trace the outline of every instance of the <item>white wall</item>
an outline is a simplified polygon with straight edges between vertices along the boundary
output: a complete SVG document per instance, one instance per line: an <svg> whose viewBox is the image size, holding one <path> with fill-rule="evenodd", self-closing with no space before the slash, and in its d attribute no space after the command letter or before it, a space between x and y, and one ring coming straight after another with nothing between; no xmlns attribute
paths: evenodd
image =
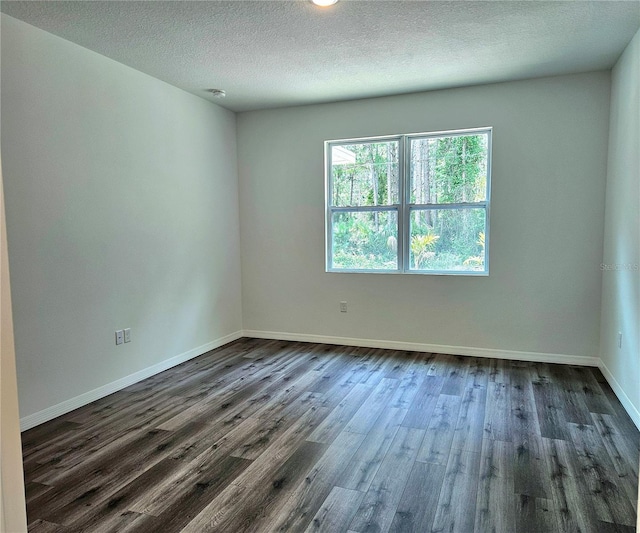
<svg viewBox="0 0 640 533"><path fill-rule="evenodd" d="M241 331L240 273L235 115L211 103L8 16L2 14L2 148L15 330L20 413L25 418L75 398L128 376L183 354L193 355ZM132 327L133 342L115 347L114 330Z"/></svg>
<svg viewBox="0 0 640 533"><path fill-rule="evenodd" d="M601 354L604 372L639 427L640 421L640 203L640 30L632 40L612 71L611 105L609 139L609 153L607 175L605 224L602 295L601 334ZM622 348L618 348L618 331L623 333Z"/></svg>
<svg viewBox="0 0 640 533"><path fill-rule="evenodd" d="M514 356L514 351L596 358L599 353L601 274L610 77L608 72L600 72L368 100L243 113L238 116L238 127L243 313L244 329L254 334L294 337L302 335L357 338L361 341L396 341L450 347L461 353L475 353L479 347ZM324 273L324 219L323 140L328 139L478 127L494 126L492 191L490 277L477 277ZM348 314L340 314L338 301L348 300Z"/></svg>

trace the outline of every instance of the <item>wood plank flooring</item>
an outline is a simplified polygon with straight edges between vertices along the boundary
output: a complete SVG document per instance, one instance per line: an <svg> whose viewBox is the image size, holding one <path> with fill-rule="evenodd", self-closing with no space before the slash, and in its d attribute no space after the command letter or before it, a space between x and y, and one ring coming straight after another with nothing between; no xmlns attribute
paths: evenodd
<svg viewBox="0 0 640 533"><path fill-rule="evenodd" d="M635 532L640 435L599 371L592 368L243 338L22 434L29 531L36 533L306 532L349 533L382 532L615 532Z"/></svg>

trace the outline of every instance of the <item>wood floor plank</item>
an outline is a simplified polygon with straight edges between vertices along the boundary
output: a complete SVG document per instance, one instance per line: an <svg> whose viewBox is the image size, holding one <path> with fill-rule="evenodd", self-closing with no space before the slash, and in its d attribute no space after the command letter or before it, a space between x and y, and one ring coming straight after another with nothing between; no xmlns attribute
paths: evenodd
<svg viewBox="0 0 640 533"><path fill-rule="evenodd" d="M255 361L270 359L277 353L283 349L288 348L292 344L281 340L243 339L247 344L251 345L251 349L246 351L243 356L245 358L251 359Z"/></svg>
<svg viewBox="0 0 640 533"><path fill-rule="evenodd" d="M26 463L34 451L44 448L48 448L60 438L67 440L73 438L72 432L77 429L82 428L82 424L70 421L61 417L23 432L21 435L23 451L23 456ZM43 446L43 442L48 443Z"/></svg>
<svg viewBox="0 0 640 533"><path fill-rule="evenodd" d="M288 381L285 388L281 388L251 416L258 418L265 419L279 418L284 410L301 396L305 394L317 397L324 396L320 393L308 392L312 384L317 378L314 371L307 371L297 379Z"/></svg>
<svg viewBox="0 0 640 533"><path fill-rule="evenodd" d="M327 393L331 390L344 387L351 389L355 384L366 383L370 377L379 360L384 356L382 352L373 348L349 347L344 353L336 359L335 364L331 364L324 370L316 383L310 390L321 393ZM370 383L370 385L375 385L375 383Z"/></svg>
<svg viewBox="0 0 640 533"><path fill-rule="evenodd" d="M374 426L366 436L349 465L345 467L336 481L336 485L344 488L367 492L382 462L386 455L407 411L406 409L391 408L384 411L376 421Z"/></svg>
<svg viewBox="0 0 640 533"><path fill-rule="evenodd" d="M504 359L489 359L489 383L502 383L508 386L510 385L511 366L512 362Z"/></svg>
<svg viewBox="0 0 640 533"><path fill-rule="evenodd" d="M397 388L399 380L391 378L383 378L378 384L349 421L345 427L345 431L364 434L368 433L375 423L379 415L389 404L394 393Z"/></svg>
<svg viewBox="0 0 640 533"><path fill-rule="evenodd" d="M232 483L239 486L248 487L252 485L256 479L262 479L268 477L273 470L286 461L292 456L300 445L307 440L309 436L327 416L328 412L325 408L311 408L306 412L289 428L273 441L267 452L262 454L240 475ZM230 444L226 442L219 447L214 452L223 453L222 447ZM225 437L225 441L234 441L230 438Z"/></svg>
<svg viewBox="0 0 640 533"><path fill-rule="evenodd" d="M270 408L271 402L267 401L261 408L255 410L250 401L248 407L239 407L240 411L224 421L227 425L233 420L253 418L258 420L262 417L262 423L255 421L256 431L247 434L246 438L235 449L230 452L232 456L253 460L261 455L277 437L298 421L303 414L312 408L319 408L323 406L324 396L317 393L303 394L304 383L295 385L296 382L285 390L290 392L287 397L287 405L281 405L282 399L276 395L274 399L281 407L278 411L274 411ZM271 385L265 389L265 396L271 396Z"/></svg>
<svg viewBox="0 0 640 533"><path fill-rule="evenodd" d="M260 474L247 479L247 484L231 484L191 521L182 529L183 533L205 533L214 531L223 533L250 532L263 531L264 522L269 518L269 512L278 500L289 496L294 487L296 487L310 467L323 455L328 445L306 441L297 447L282 465L267 471L263 470ZM243 502L242 506L237 504Z"/></svg>
<svg viewBox="0 0 640 533"><path fill-rule="evenodd" d="M45 476L32 477L42 481L53 480L60 473L64 474L76 466L103 454L107 448L119 447L128 442L139 432L153 429L165 416L171 416L184 408L180 400L166 404L162 403L156 405L153 400L141 404L134 402L111 419L107 417L74 432L63 442L58 441L48 449L43 449L37 452L37 461L41 464L47 464L51 467Z"/></svg>
<svg viewBox="0 0 640 533"><path fill-rule="evenodd" d="M541 433L531 376L528 366L523 366L519 365L512 368L510 374L510 394L511 412L509 418L509 422L512 434L512 442L516 443L522 441L526 441L529 436L541 437Z"/></svg>
<svg viewBox="0 0 640 533"><path fill-rule="evenodd" d="M132 475L136 464L148 465L147 459L152 450L163 443L171 434L157 430L152 430L138 435L131 445L124 446L122 450L128 453L123 456L115 450L93 461L89 461L80 467L72 470L63 475L59 474L56 479L61 481L54 490L48 491L35 499L32 505L28 507L28 519L42 518L57 523L62 523L65 519L71 521L75 518L76 513L82 513L87 505L114 492L126 484L126 480L116 477L115 472ZM29 515L37 510L37 515Z"/></svg>
<svg viewBox="0 0 640 533"><path fill-rule="evenodd" d="M364 495L362 492L353 490L345 489L341 487L334 487L325 500L305 531L305 533L335 533L345 531L352 520L355 513L359 507Z"/></svg>
<svg viewBox="0 0 640 533"><path fill-rule="evenodd" d="M129 510L153 516L163 517L163 523L175 523L175 518L181 519L185 515L193 517L203 509L208 503L231 483L252 463L248 460L236 458L225 455L218 455L214 461L194 461L194 465L184 465L180 468L172 468L173 475L169 474L171 483L161 482L156 485L148 488L126 505ZM127 495L115 494L113 500L126 497ZM165 472L165 479L169 473ZM181 516L174 517L174 513Z"/></svg>
<svg viewBox="0 0 640 533"><path fill-rule="evenodd" d="M154 513L162 527L162 533L178 533L223 491L227 488L232 481L250 465L250 461L227 456L223 456L222 458L210 464L200 470L180 479L182 485L172 486L163 501L163 507L155 506Z"/></svg>
<svg viewBox="0 0 640 533"><path fill-rule="evenodd" d="M562 397L562 411L566 420L571 423L586 424L591 424L591 415L586 402L586 396L580 384L574 374L570 372L570 368L564 365L553 364L549 366L551 378L556 389Z"/></svg>
<svg viewBox="0 0 640 533"><path fill-rule="evenodd" d="M46 521L45 520L37 519L29 524L29 533L67 533L68 529L63 526Z"/></svg>
<svg viewBox="0 0 640 533"><path fill-rule="evenodd" d="M34 481L35 479L39 479L42 475L47 475L51 467L51 464L40 464L36 463L36 464L27 470L24 471L24 478L27 485L31 483L36 483L35 487L43 484Z"/></svg>
<svg viewBox="0 0 640 533"><path fill-rule="evenodd" d="M413 401L410 406L407 415L403 421L403 426L418 429L427 429L432 415L437 403L444 381L444 377L434 376L427 376L423 381Z"/></svg>
<svg viewBox="0 0 640 533"><path fill-rule="evenodd" d="M262 365L252 362L241 369L243 373L235 380L231 382L214 396L208 396L188 408L181 411L175 416L158 427L165 430L176 430L184 424L196 421L214 421L220 419L229 419L243 412L245 417L259 409L261 405L270 399L269 392L265 386L266 382L271 386L271 390L276 390L286 379L287 375L282 372L304 364L307 361L297 361L293 358L285 357L276 364ZM254 378L249 380L249 375Z"/></svg>
<svg viewBox="0 0 640 533"><path fill-rule="evenodd" d="M632 527L608 522L600 521L597 526L600 533L636 533L636 527Z"/></svg>
<svg viewBox="0 0 640 533"><path fill-rule="evenodd" d="M468 451L459 448L452 451L447 464L434 518L433 531L452 531L469 532L474 530L477 492L479 482L480 460L480 453Z"/></svg>
<svg viewBox="0 0 640 533"><path fill-rule="evenodd" d="M253 407L240 404L230 409L226 418L219 418L214 422L204 427L201 431L186 439L176 448L172 456L185 461L191 461L210 448L225 449L227 453L234 453L234 448L241 457L243 450L254 456L259 455L258 448L263 449L269 442L254 442L255 437L261 438L267 434L269 441L278 436L280 431L284 431L301 418L307 411L323 408L328 412L332 404L326 401L323 395L316 393L305 393L291 401L279 414L261 421L254 416L259 410L254 412ZM250 452L248 448L239 449L247 444L253 448L254 453Z"/></svg>
<svg viewBox="0 0 640 533"><path fill-rule="evenodd" d="M190 487L189 481L197 477L203 472L208 471L210 465L217 465L226 461L230 451L249 434L257 430L261 425L260 421L250 418L219 439L211 446L189 461L183 460L172 455L170 459L174 462L167 463L162 478L146 488L143 494L128 503L128 509L141 513L152 515L158 515L181 495L174 488L179 487ZM250 461L236 463L250 465ZM230 465L237 464L231 461Z"/></svg>
<svg viewBox="0 0 640 533"><path fill-rule="evenodd" d="M230 456L252 460L256 459L268 449L272 442L293 425L296 420L284 418L280 418L264 421L250 417L252 426L256 428L254 432L248 433L242 441L235 449L230 452Z"/></svg>
<svg viewBox="0 0 640 533"><path fill-rule="evenodd" d="M486 388L489 381L490 367L490 360L485 358L469 357L469 368L467 376L466 387L481 388Z"/></svg>
<svg viewBox="0 0 640 533"><path fill-rule="evenodd" d="M481 457L480 478L477 496L474 531L514 531L516 527L516 498L514 488L514 481L512 465L514 458L512 443L485 438L483 442Z"/></svg>
<svg viewBox="0 0 640 533"><path fill-rule="evenodd" d="M357 451L366 438L366 434L343 431L336 438L316 464L309 470L298 485L293 488L291 496L286 500L282 506L276 506L273 512L275 517L271 523L265 526L265 530L277 532L303 531L309 526L310 522L332 490L343 471L348 467Z"/></svg>
<svg viewBox="0 0 640 533"><path fill-rule="evenodd" d="M446 466L451 449L451 445L456 427L462 400L461 396L454 396L441 394L438 399L434 413L427 428L425 438L417 456L416 461L432 463Z"/></svg>
<svg viewBox="0 0 640 533"><path fill-rule="evenodd" d="M309 437L308 440L320 443L329 443L340 433L349 422L354 415L362 406L373 391L373 386L358 383L352 389L336 407L331 412Z"/></svg>
<svg viewBox="0 0 640 533"><path fill-rule="evenodd" d="M395 408L405 409L409 408L420 388L425 378L425 374L421 367L423 364L419 359L414 361L407 369L404 376L400 378L398 386L390 402L389 406Z"/></svg>
<svg viewBox="0 0 640 533"><path fill-rule="evenodd" d="M153 428L145 430L134 431L124 434L118 439L111 441L108 445L101 448L97 446L95 452L84 458L77 468L62 467L58 465L51 469L49 475L41 475L36 481L46 484L60 485L66 483L73 484L79 480L83 480L89 475L98 472L108 471L115 468L120 469L135 465L137 461L148 461L151 455L159 456L177 440L181 440L199 432L201 428L200 423L187 424L178 432L165 431Z"/></svg>
<svg viewBox="0 0 640 533"><path fill-rule="evenodd" d="M452 441L452 449L468 451L477 453L481 453L484 430L484 423L486 399L486 389L472 386L467 386L464 391Z"/></svg>
<svg viewBox="0 0 640 533"><path fill-rule="evenodd" d="M25 485L25 491L27 500L27 504L30 504L34 499L51 490L55 488L50 485L46 485L31 481L27 481Z"/></svg>
<svg viewBox="0 0 640 533"><path fill-rule="evenodd" d="M506 384L499 382L489 382L487 388L487 392L484 427L484 437L506 442L512 442L511 426L509 422L509 418L511 414L510 391L510 387Z"/></svg>
<svg viewBox="0 0 640 533"><path fill-rule="evenodd" d="M616 413L593 373L593 369L589 367L584 367L570 366L566 369L581 389L584 394L584 400L589 412L613 415Z"/></svg>
<svg viewBox="0 0 640 533"><path fill-rule="evenodd" d="M597 533L597 526L598 522L593 505L588 495L576 468L577 461L573 456L574 452L570 443L564 440L543 438L543 447L548 468L551 472L551 493L557 509L558 531L563 532L590 532Z"/></svg>
<svg viewBox="0 0 640 533"><path fill-rule="evenodd" d="M638 475L639 453L637 449L638 443L638 438L632 439L628 438L622 433L617 424L617 417L613 417L605 414L592 414L595 427L603 442L606 450L612 461L617 474L618 483L624 490L631 501L637 500L638 489L637 485L638 479Z"/></svg>
<svg viewBox="0 0 640 533"><path fill-rule="evenodd" d="M426 367L427 365L427 376L436 377L446 378L450 372L449 364L452 356L445 354L436 353L434 354L427 354Z"/></svg>
<svg viewBox="0 0 640 533"><path fill-rule="evenodd" d="M91 533L120 533L124 531L129 530L137 526L136 522L143 521L147 518L143 515L129 511L123 511L113 515L110 520L101 521L93 525L88 529L84 528L78 529L71 526L67 527L71 531L91 531Z"/></svg>
<svg viewBox="0 0 640 533"><path fill-rule="evenodd" d="M636 520L640 434L598 369L428 353L257 339L240 339L23 433L24 468L29 531L45 533L103 533L254 532L258 533L320 531L360 533L378 531L537 533L566 532L631 533Z"/></svg>
<svg viewBox="0 0 640 533"><path fill-rule="evenodd" d="M169 455L173 443L181 439L180 431L174 434L157 430L148 432L137 440L135 446L127 447L127 454L122 456L114 455L106 457L97 464L92 464L90 470L84 469L72 474L61 487L67 487L47 492L43 495L49 505L39 505L43 518L66 525L73 523L79 520L95 506L106 500L123 487L132 482L139 476ZM83 485L84 480L83 476L91 476L91 483Z"/></svg>
<svg viewBox="0 0 640 533"><path fill-rule="evenodd" d="M409 371L416 361L420 358L420 352L396 351L392 351L386 350L382 353L384 358L390 358L391 363L384 375L385 378L389 378L402 379Z"/></svg>
<svg viewBox="0 0 640 533"><path fill-rule="evenodd" d="M395 379L388 374L392 374L402 368L401 361L397 355L398 352L391 350L376 349L374 353L376 359L370 366L368 372L360 382L374 386L384 379Z"/></svg>
<svg viewBox="0 0 640 533"><path fill-rule="evenodd" d="M220 446L220 441L229 435L238 436L238 433L234 433L240 426L242 431L249 427L256 429L257 422L252 417L242 418L234 418L228 421L222 419L210 424L200 421L192 423L196 426L200 428L177 444L172 450L171 457L185 462L189 462L198 457L210 448ZM246 436L246 432L240 435Z"/></svg>
<svg viewBox="0 0 640 533"><path fill-rule="evenodd" d="M151 497L153 489L167 477L176 471L185 468L183 463L170 458L166 458L147 470L133 481L103 500L92 505L87 509L70 524L70 529L90 531L99 527L120 527L118 515L127 511L133 511L140 512L132 508L137 500Z"/></svg>
<svg viewBox="0 0 640 533"><path fill-rule="evenodd" d="M563 404L564 396L549 377L550 373L548 369L549 365L543 364L536 366L534 370L535 374L532 377L533 391L540 429L541 436L546 438L553 439L569 440L570 439L567 429L568 420L563 410Z"/></svg>
<svg viewBox="0 0 640 533"><path fill-rule="evenodd" d="M464 357L447 355L443 357L446 362L448 370L448 374L445 378L440 392L441 394L461 396L463 393L467 380L467 375L470 369L470 358Z"/></svg>
<svg viewBox="0 0 640 533"><path fill-rule="evenodd" d="M418 451L424 437L425 431L418 429L400 426L386 456L376 474L350 526L351 530L360 532L371 531L385 532L389 530L406 485Z"/></svg>
<svg viewBox="0 0 640 533"><path fill-rule="evenodd" d="M528 502L534 503L535 498L543 500L551 498L551 489L550 485L551 479L547 466L543 447L542 438L531 435L526 435L513 443L514 457L512 467L514 478L514 487L515 493L529 498Z"/></svg>
<svg viewBox="0 0 640 533"><path fill-rule="evenodd" d="M518 533L532 533L553 532L557 530L559 518L551 500L533 497L526 495L516 494L517 504L515 509L516 519L516 524L515 531Z"/></svg>
<svg viewBox="0 0 640 533"><path fill-rule="evenodd" d="M574 424L569 424L569 430L579 464L581 474L585 481L599 520L630 526L635 526L636 516L635 505L627 496L623 488L619 486L617 473L599 434L594 425Z"/></svg>
<svg viewBox="0 0 640 533"><path fill-rule="evenodd" d="M434 520L440 493L439 489L443 482L445 471L445 465L415 462L402 497L392 521L389 531L396 533L421 533L431 531Z"/></svg>
<svg viewBox="0 0 640 533"><path fill-rule="evenodd" d="M119 525L118 529L98 529L99 533L156 533L164 531L164 525L158 517L143 514L135 516L135 519L125 524ZM80 532L74 531L74 533L78 533Z"/></svg>

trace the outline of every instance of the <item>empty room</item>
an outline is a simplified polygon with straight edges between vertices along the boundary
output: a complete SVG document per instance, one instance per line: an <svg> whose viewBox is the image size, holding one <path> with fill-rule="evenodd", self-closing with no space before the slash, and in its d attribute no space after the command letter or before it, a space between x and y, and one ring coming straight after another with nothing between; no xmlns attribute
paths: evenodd
<svg viewBox="0 0 640 533"><path fill-rule="evenodd" d="M1 3L0 125L2 194L0 531L8 533L473 532L562 532L629 533L637 531L640 430L640 1L235 0L231 1L5 1Z"/></svg>

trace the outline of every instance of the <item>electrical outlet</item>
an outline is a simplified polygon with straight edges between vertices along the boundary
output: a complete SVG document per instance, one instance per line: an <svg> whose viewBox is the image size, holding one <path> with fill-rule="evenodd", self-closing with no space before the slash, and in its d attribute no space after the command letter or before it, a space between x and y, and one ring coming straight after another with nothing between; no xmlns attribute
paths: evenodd
<svg viewBox="0 0 640 533"><path fill-rule="evenodd" d="M341 301L340 304L340 312L345 313L347 313L347 302L345 301Z"/></svg>
<svg viewBox="0 0 640 533"><path fill-rule="evenodd" d="M123 330L118 330L115 332L116 344L117 345L123 344L124 340L124 337Z"/></svg>
<svg viewBox="0 0 640 533"><path fill-rule="evenodd" d="M125 330L124 328L124 342L127 343L131 342L131 330L130 328L126 328Z"/></svg>
<svg viewBox="0 0 640 533"><path fill-rule="evenodd" d="M622 332L618 332L617 342L619 350L620 349L622 348Z"/></svg>

